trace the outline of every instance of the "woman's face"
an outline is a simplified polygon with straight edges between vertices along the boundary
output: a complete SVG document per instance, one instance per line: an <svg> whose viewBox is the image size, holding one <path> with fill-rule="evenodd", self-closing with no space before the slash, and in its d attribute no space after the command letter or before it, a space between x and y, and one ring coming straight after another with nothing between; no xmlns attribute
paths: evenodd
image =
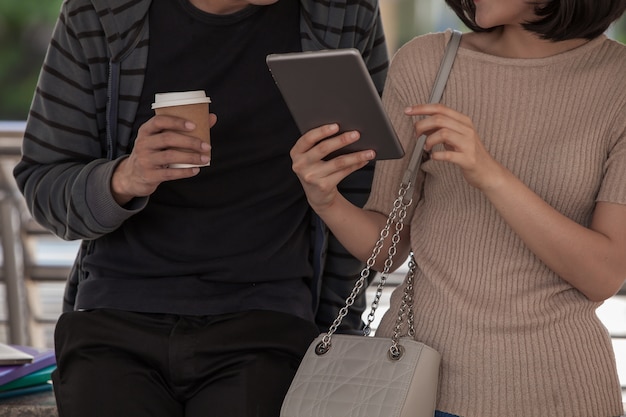
<svg viewBox="0 0 626 417"><path fill-rule="evenodd" d="M534 11L537 3L531 3L526 0L473 0L475 7L475 23L480 27L485 29L497 26L510 25L518 25L530 21L535 20L536 16Z"/></svg>

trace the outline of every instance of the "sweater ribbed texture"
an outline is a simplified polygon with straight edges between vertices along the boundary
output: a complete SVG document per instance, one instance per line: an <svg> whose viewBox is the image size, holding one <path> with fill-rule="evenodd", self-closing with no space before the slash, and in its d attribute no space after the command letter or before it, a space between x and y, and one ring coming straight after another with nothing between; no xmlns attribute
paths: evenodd
<svg viewBox="0 0 626 417"><path fill-rule="evenodd" d="M539 416L604 417L621 415L621 396L610 336L595 314L597 306L540 262L501 218L484 195L467 184L457 166L428 160L422 166L411 212L411 242L418 266L415 288L416 339L430 345L443 355L437 409L466 417ZM626 47L603 36L569 52L542 59L505 59L461 48L441 102L469 116L490 153L552 206L580 224L588 225L596 200L626 204ZM448 34L423 35L406 44L394 57L385 89L384 103L409 154L415 139L411 120L402 113L407 105L427 102ZM408 160L378 162L373 189L367 208L388 214ZM392 295L392 307L381 323L377 335L391 335L402 289Z"/></svg>

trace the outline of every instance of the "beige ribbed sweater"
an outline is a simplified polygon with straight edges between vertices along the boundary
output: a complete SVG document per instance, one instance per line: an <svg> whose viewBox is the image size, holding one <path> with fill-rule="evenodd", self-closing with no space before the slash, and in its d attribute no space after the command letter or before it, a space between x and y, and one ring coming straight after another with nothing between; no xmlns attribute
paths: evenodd
<svg viewBox="0 0 626 417"><path fill-rule="evenodd" d="M415 288L416 339L434 347L443 355L437 409L466 417L531 417L535 416L604 417L621 415L621 397L610 337L594 312L600 304L591 302L537 259L505 223L483 195L466 183L456 165L428 160L422 166L423 188L418 186L411 216L411 242L419 268ZM542 59L506 59L461 48L441 102L471 117L489 153L556 209L583 225L588 225L596 200L626 204L626 47L602 36L572 51ZM406 149L413 150L414 136L411 122L402 110L409 104L426 103L449 33L422 35L401 48L393 59L383 99ZM366 207L388 214L408 159L378 162L373 193ZM380 325L377 335L391 335L402 287L392 295L392 307Z"/></svg>

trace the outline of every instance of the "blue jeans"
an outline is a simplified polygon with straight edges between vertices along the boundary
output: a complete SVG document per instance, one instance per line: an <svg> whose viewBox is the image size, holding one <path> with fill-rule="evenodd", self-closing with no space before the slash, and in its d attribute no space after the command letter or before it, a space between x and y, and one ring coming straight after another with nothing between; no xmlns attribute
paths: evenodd
<svg viewBox="0 0 626 417"><path fill-rule="evenodd" d="M444 412L440 411L438 411L436 409L434 417L460 417L458 416Z"/></svg>

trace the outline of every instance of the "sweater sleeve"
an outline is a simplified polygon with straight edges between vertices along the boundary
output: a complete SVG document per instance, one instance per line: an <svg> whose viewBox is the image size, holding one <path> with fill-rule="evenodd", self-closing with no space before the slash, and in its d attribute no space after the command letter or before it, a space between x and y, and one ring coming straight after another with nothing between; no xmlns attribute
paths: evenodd
<svg viewBox="0 0 626 417"><path fill-rule="evenodd" d="M614 126L616 140L609 152L604 168L605 173L596 201L601 201L622 204L626 204L626 187L623 182L626 177L626 108L623 108L617 112L618 116Z"/></svg>
<svg viewBox="0 0 626 417"><path fill-rule="evenodd" d="M397 196L403 174L411 157L414 141L413 120L409 117L404 115L404 110L410 103L401 96L398 86L390 72L383 98L384 107L390 118L405 151L405 155L402 159L396 160L377 161L371 194L364 208L387 215L390 211ZM421 171L418 171L414 192L418 192L423 178ZM414 206L410 206L407 215L409 219ZM412 200L417 201L417 197Z"/></svg>
<svg viewBox="0 0 626 417"><path fill-rule="evenodd" d="M92 239L112 231L144 205L146 201L136 201L135 206L124 208L118 206L111 195L110 182L113 170L119 161L110 161L105 156L106 131L105 120L107 89L107 47L102 30L97 14L88 1L64 2L43 65L28 117L22 149L22 158L14 170L15 179L35 220L63 239Z"/></svg>

